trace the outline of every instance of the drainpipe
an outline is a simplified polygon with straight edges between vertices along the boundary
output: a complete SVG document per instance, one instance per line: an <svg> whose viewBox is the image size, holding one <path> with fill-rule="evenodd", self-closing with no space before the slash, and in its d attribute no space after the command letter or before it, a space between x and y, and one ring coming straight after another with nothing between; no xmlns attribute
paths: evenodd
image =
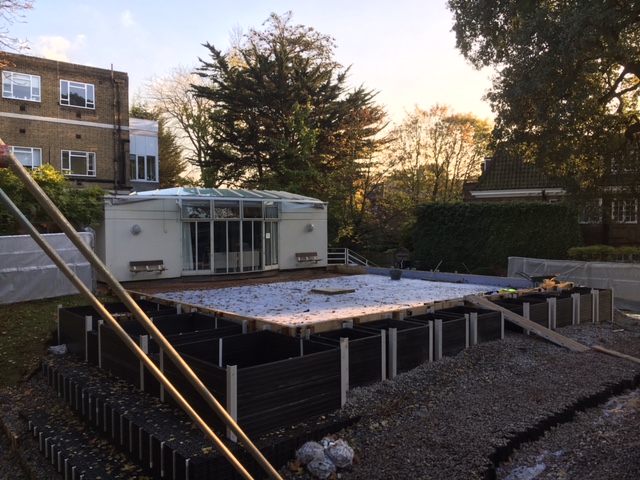
<svg viewBox="0 0 640 480"><path fill-rule="evenodd" d="M0 168L10 167L34 197L122 301L160 346L206 402L235 434L248 451L273 480L283 480L280 476L232 418L225 410L139 306L89 247L39 186L0 139ZM19 221L26 223L25 227L34 239L76 287L92 304L123 341L154 375L171 394L183 409L219 449L245 479L253 479L250 475L203 420L198 415L164 375L120 326L114 318L67 266L64 262L21 213L16 209L12 211ZM11 209L12 201L2 192L0 199Z"/></svg>

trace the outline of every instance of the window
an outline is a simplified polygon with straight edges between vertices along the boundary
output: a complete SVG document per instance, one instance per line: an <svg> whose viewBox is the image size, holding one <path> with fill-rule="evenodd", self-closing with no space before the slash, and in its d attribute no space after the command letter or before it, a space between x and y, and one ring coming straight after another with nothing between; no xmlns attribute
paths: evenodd
<svg viewBox="0 0 640 480"><path fill-rule="evenodd" d="M40 102L41 98L40 80L39 76L6 71L2 71L2 96L5 98L9 98Z"/></svg>
<svg viewBox="0 0 640 480"><path fill-rule="evenodd" d="M13 154L22 165L27 168L39 168L42 164L42 151L40 148L22 147L17 147L13 146L9 148Z"/></svg>
<svg viewBox="0 0 640 480"><path fill-rule="evenodd" d="M60 104L70 106L93 109L95 108L95 96L94 87L92 84L88 84L64 80L60 80Z"/></svg>
<svg viewBox="0 0 640 480"><path fill-rule="evenodd" d="M138 181L145 181L156 182L158 177L157 173L158 167L157 159L155 155L142 155L130 154L130 172L131 180Z"/></svg>
<svg viewBox="0 0 640 480"><path fill-rule="evenodd" d="M87 152L63 150L62 153L61 169L64 174L71 175L92 176L96 176L96 156L94 152Z"/></svg>
<svg viewBox="0 0 640 480"><path fill-rule="evenodd" d="M614 223L637 223L637 211L638 203L637 199L632 199L628 200L612 200L612 209L611 218Z"/></svg>

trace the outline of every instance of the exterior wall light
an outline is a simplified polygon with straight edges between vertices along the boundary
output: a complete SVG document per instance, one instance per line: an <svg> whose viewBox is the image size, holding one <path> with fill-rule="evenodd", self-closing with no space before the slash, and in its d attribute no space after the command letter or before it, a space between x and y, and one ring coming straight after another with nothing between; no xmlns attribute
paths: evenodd
<svg viewBox="0 0 640 480"><path fill-rule="evenodd" d="M141 225L135 224L131 227L131 233L134 235L138 235L142 230L140 226Z"/></svg>
<svg viewBox="0 0 640 480"><path fill-rule="evenodd" d="M306 225L306 229L308 232L312 232L314 230L315 226L312 224L308 224Z"/></svg>

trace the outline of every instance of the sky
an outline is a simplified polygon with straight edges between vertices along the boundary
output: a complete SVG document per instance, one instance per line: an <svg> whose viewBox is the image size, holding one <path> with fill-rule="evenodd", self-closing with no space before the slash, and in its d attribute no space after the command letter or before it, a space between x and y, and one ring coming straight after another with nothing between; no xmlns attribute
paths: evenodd
<svg viewBox="0 0 640 480"><path fill-rule="evenodd" d="M166 77L177 67L198 67L201 58L206 60L208 51L202 44L209 43L223 51L227 50L231 32L240 28L245 33L251 28L260 29L271 13L281 15L288 11L293 11L292 23L305 25L334 38L336 46L334 58L344 66L350 66L349 86L361 86L377 92L376 102L385 107L391 121L398 123L416 106L427 109L437 104L448 105L457 113L471 113L482 119L493 119L491 108L481 98L490 86L490 72L475 70L455 48L452 13L447 10L444 0L370 0L366 1L247 0L243 1L195 0L178 1L154 0L35 0L33 10L26 11L22 22L9 26L10 36L28 40L29 50L22 53L58 60L127 72L131 99L141 94L144 84L154 77Z"/></svg>

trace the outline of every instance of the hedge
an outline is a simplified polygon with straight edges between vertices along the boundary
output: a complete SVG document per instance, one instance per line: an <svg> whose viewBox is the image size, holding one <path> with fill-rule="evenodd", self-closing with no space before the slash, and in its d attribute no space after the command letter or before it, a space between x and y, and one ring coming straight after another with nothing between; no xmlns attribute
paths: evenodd
<svg viewBox="0 0 640 480"><path fill-rule="evenodd" d="M414 265L423 270L438 269L442 271L452 271L500 274L506 270L509 256L556 259L566 259L570 248L582 245L582 235L576 211L566 203L521 202L495 203L453 203L449 204L435 203L424 204L417 207L414 244Z"/></svg>

